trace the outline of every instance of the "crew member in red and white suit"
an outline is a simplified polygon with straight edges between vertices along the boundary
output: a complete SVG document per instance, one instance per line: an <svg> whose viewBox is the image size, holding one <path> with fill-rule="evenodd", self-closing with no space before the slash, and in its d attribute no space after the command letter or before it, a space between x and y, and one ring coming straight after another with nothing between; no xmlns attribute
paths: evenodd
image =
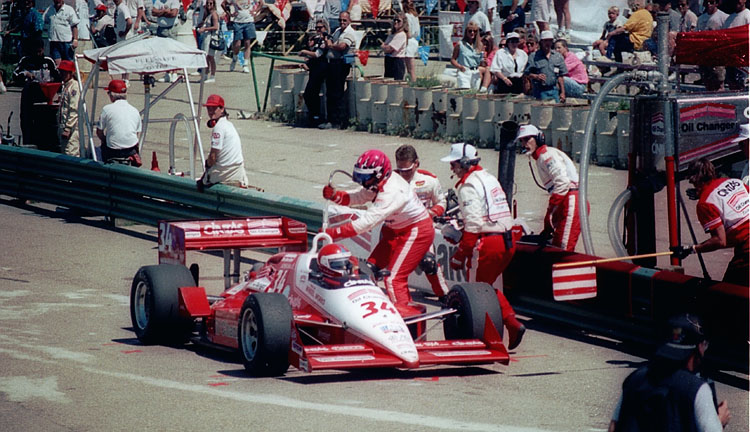
<svg viewBox="0 0 750 432"><path fill-rule="evenodd" d="M579 178L577 170L572 160L563 152L556 148L546 146L544 134L533 125L524 125L519 128L517 139L536 162L543 188L550 194L549 202L544 219L543 239L552 236L551 245L559 247L567 251L574 251L580 234L580 215L578 206L579 196L578 188Z"/></svg>
<svg viewBox="0 0 750 432"><path fill-rule="evenodd" d="M691 176L689 180L694 186L699 197L696 209L698 218L704 229L711 237L703 242L687 247L679 246L671 249L680 260L694 252L704 253L726 248L734 248L734 255L727 268L723 278L724 282L733 283L747 287L750 283L749 249L748 242L750 231L750 196L742 180L730 178L718 178L714 166L709 160L702 158L692 163L690 169Z"/></svg>
<svg viewBox="0 0 750 432"><path fill-rule="evenodd" d="M515 250L512 232L512 217L505 193L497 179L479 165L480 159L474 146L463 143L456 143L451 146L450 154L440 160L446 162L450 162L451 170L460 180L455 184L464 225L463 232L457 250L451 258L450 265L455 271L466 268L468 281L473 282L484 282L492 286L511 261ZM515 349L520 343L526 328L516 318L515 313L502 291L495 289L500 304L504 326L508 329L508 349Z"/></svg>
<svg viewBox="0 0 750 432"><path fill-rule="evenodd" d="M399 147L395 154L397 167L395 169L414 189L419 199L427 210L431 218L442 216L446 209L446 199L439 181L433 173L419 168L420 164L416 150L413 146L406 144ZM431 286L434 293L438 298L442 298L448 294L449 289L443 275L441 266L437 262L435 249L433 244L420 264Z"/></svg>
<svg viewBox="0 0 750 432"><path fill-rule="evenodd" d="M341 190L337 190L328 184L323 190L323 197L343 206L371 203L360 218L325 230L335 241L367 232L383 222L381 237L367 261L380 269L386 269L391 272L384 280L388 295L400 312L412 311L408 305L411 300L407 282L409 274L413 272L432 244L434 236L433 224L428 212L422 204L408 182L398 175L393 176L390 160L381 150L368 150L361 155L354 166L353 180L362 186L360 190L351 193Z"/></svg>

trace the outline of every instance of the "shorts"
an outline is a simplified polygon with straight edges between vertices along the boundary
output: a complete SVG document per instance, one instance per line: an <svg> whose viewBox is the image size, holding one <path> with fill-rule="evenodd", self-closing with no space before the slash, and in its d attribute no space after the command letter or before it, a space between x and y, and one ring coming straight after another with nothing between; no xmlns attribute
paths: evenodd
<svg viewBox="0 0 750 432"><path fill-rule="evenodd" d="M207 53L207 55L211 57L215 57L219 52L211 48L210 45L212 39L214 35L210 33L200 33L201 39L201 45L200 49Z"/></svg>
<svg viewBox="0 0 750 432"><path fill-rule="evenodd" d="M176 27L172 26L174 27L158 27L156 31L156 35L159 37L168 38L176 38L177 34L177 32Z"/></svg>
<svg viewBox="0 0 750 432"><path fill-rule="evenodd" d="M532 3L532 9L531 13L532 21L539 22L550 22L551 18L551 12L554 8L553 4L553 0L534 0Z"/></svg>
<svg viewBox="0 0 750 432"><path fill-rule="evenodd" d="M73 62L75 54L70 42L57 42L49 41L49 47L50 57L53 59L71 60Z"/></svg>
<svg viewBox="0 0 750 432"><path fill-rule="evenodd" d="M233 23L234 37L234 41L251 40L256 39L256 30L254 22L242 23L238 23Z"/></svg>
<svg viewBox="0 0 750 432"><path fill-rule="evenodd" d="M409 58L413 58L417 57L418 52L419 44L416 39L417 38L409 38L407 42L407 45L405 51L405 57Z"/></svg>
<svg viewBox="0 0 750 432"><path fill-rule="evenodd" d="M457 88L462 89L470 89L479 90L481 82L481 75L478 69L471 70L467 68L465 72L458 70L456 74L457 78Z"/></svg>

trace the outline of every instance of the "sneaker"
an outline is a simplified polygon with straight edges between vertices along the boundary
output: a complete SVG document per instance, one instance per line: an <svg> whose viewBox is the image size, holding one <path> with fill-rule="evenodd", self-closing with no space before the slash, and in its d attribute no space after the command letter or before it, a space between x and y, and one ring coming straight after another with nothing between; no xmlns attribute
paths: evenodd
<svg viewBox="0 0 750 432"><path fill-rule="evenodd" d="M556 33L556 35L555 39L564 39L565 37L565 31L561 29Z"/></svg>
<svg viewBox="0 0 750 432"><path fill-rule="evenodd" d="M237 60L236 57L233 57L230 66L229 71L232 72L235 70L237 64Z"/></svg>
<svg viewBox="0 0 750 432"><path fill-rule="evenodd" d="M0 83L0 94L4 93L8 90L7 89L3 82L1 80Z"/></svg>
<svg viewBox="0 0 750 432"><path fill-rule="evenodd" d="M246 66L244 66L243 69L243 73L247 73L249 74L250 72L249 68Z"/></svg>
<svg viewBox="0 0 750 432"><path fill-rule="evenodd" d="M333 127L332 123L328 122L317 125L319 126L317 127L322 130L332 129Z"/></svg>
<svg viewBox="0 0 750 432"><path fill-rule="evenodd" d="M202 74L202 73L198 71L195 71L188 74L191 76L201 76Z"/></svg>
<svg viewBox="0 0 750 432"><path fill-rule="evenodd" d="M209 78L204 81L204 83L214 83L216 82L215 77L214 78L213 76Z"/></svg>

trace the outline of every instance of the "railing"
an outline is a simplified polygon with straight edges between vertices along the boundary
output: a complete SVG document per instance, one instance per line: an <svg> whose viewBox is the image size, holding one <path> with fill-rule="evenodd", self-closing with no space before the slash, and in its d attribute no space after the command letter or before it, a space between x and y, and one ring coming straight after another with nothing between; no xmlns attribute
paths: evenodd
<svg viewBox="0 0 750 432"><path fill-rule="evenodd" d="M0 194L11 196L23 200L32 200L63 206L113 218L121 218L155 226L159 220L171 220L236 216L286 216L306 223L310 231L316 231L321 227L322 215L322 205L318 203L222 185L217 185L198 193L194 180L121 165L107 165L87 159L82 159L43 151L0 145Z"/></svg>

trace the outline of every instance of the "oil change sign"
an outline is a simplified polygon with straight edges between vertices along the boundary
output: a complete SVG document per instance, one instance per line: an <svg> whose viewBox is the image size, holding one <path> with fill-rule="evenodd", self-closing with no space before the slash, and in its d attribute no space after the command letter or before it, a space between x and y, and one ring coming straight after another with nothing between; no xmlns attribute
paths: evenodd
<svg viewBox="0 0 750 432"><path fill-rule="evenodd" d="M727 134L737 131L739 127L738 117L736 113L736 106L731 104L711 103L702 103L683 107L680 110L680 132L685 135L702 134L706 135L711 134Z"/></svg>

